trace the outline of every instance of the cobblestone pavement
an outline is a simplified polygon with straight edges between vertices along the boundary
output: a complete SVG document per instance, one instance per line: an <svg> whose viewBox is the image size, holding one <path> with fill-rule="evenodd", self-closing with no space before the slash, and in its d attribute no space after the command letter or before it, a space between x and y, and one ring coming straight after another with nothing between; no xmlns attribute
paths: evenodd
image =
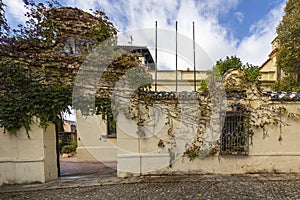
<svg viewBox="0 0 300 200"><path fill-rule="evenodd" d="M184 199L275 199L300 199L300 174L249 174L247 175L190 175L148 176L125 178L118 178L114 176L95 176L75 178L66 177L43 184L17 185L8 185L0 187L0 199L93 199Z"/></svg>

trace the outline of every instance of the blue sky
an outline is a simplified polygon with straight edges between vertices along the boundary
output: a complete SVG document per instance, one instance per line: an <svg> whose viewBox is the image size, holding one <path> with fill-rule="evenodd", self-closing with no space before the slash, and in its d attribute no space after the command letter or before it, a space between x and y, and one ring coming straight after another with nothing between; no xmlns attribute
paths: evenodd
<svg viewBox="0 0 300 200"><path fill-rule="evenodd" d="M251 35L251 26L256 23L260 20L268 16L269 11L280 6L285 1L281 0L242 0L233 10L223 15L221 15L219 19L221 24L231 30L235 37L236 37L241 40L245 37L247 37Z"/></svg>
<svg viewBox="0 0 300 200"><path fill-rule="evenodd" d="M285 0L163 0L78 0L59 0L63 6L71 6L80 8L87 11L91 8L101 9L105 12L121 33L140 28L154 28L154 21L158 20L158 27L164 29L171 30L175 30L175 20L179 22L178 29L179 33L190 37L192 32L192 21L195 21L196 41L214 62L219 59L228 56L235 55L241 58L243 62L247 62L257 65L261 65L268 57L268 55L271 51L271 42L276 35L276 27L282 18ZM7 6L6 10L9 23L16 24L24 22L24 14L26 11L23 7L22 0L3 0ZM134 45L148 45L146 39L143 41L134 41ZM160 62L170 63L167 58L164 62L160 58ZM212 67L207 65L204 69ZM166 55L165 58L170 57Z"/></svg>

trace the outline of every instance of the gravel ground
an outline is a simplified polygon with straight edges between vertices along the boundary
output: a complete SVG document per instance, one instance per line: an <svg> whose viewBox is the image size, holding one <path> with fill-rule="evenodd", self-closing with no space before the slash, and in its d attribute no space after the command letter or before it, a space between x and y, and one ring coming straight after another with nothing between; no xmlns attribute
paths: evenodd
<svg viewBox="0 0 300 200"><path fill-rule="evenodd" d="M300 175L288 175L268 175L264 176L258 175L248 175L226 176L217 175L203 176L198 175L182 176L148 177L143 177L128 179L121 179L115 178L105 182L101 177L88 178L84 179L57 180L52 183L46 184L38 184L30 186L10 186L0 187L0 199L6 200L11 199L88 199L177 199L254 199L300 199Z"/></svg>

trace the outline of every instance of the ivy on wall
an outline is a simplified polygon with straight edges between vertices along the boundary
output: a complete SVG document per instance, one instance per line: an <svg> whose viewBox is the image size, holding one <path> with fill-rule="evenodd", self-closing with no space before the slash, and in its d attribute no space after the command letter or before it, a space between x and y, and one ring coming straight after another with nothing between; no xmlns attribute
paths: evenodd
<svg viewBox="0 0 300 200"><path fill-rule="evenodd" d="M100 43L108 39L112 48L116 43L116 36L117 30L102 11L96 11L92 14L87 13L75 8L69 8L61 7L57 2L53 1L44 4L42 3L36 4L32 2L24 1L24 5L28 11L26 15L28 18L25 25L13 30L9 29L5 19L4 6L1 0L0 5L1 18L0 53L0 126L9 131L15 131L22 127L25 127L27 134L30 129L30 124L34 122L35 116L40 125L45 127L51 122L57 123L59 113L62 111L68 111L68 106L72 104L72 95L75 77L81 65L89 53ZM138 65L140 63L135 55L123 52L122 56L111 63L99 81L96 98L97 112L110 112L110 105L105 99L109 98L115 81L128 69Z"/></svg>
<svg viewBox="0 0 300 200"><path fill-rule="evenodd" d="M144 90L137 91L131 100L129 105L123 106L124 110L130 114L127 116L136 121L138 128L137 134L141 139L149 137L146 132L149 132L148 122L155 119L153 114L153 110L157 110L165 115L158 120L166 120L165 126L169 129L165 129L164 136L150 135L157 139L157 146L168 151L170 158L170 168L178 153L177 146L183 141L187 141L184 154L192 160L199 157L215 155L219 155L221 142L219 137L215 139L211 139L213 135L217 135L222 132L222 120L220 114L215 112L214 108L216 105L220 106L219 112L225 112L233 110L237 105L246 116L248 120L244 120L242 126L245 127L246 135L250 139L249 144L252 145L252 138L257 129L263 129L263 138L268 137L271 133L267 131L271 127L277 128L280 132L278 140L282 142L282 128L288 124L285 118L294 119L299 119L299 114L289 112L285 107L280 104L275 104L270 101L270 97L262 94L257 88L255 82L247 77L241 69L226 75L223 82L208 82L208 87L212 87L210 91L184 92L156 92ZM222 95L222 88L226 93ZM185 134L186 129L191 131ZM225 98L220 97L226 94Z"/></svg>

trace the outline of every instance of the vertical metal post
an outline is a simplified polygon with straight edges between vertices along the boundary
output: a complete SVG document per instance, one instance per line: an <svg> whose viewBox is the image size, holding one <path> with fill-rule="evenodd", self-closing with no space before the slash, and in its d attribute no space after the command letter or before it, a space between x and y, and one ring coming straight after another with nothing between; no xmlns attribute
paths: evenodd
<svg viewBox="0 0 300 200"><path fill-rule="evenodd" d="M157 92L157 21L155 21L155 92Z"/></svg>
<svg viewBox="0 0 300 200"><path fill-rule="evenodd" d="M196 62L195 47L195 30L194 21L193 24L193 54L194 68L194 90L196 93Z"/></svg>
<svg viewBox="0 0 300 200"><path fill-rule="evenodd" d="M177 39L178 35L177 36L178 28L178 23L176 20L176 65L175 63L176 67L176 92L178 89L178 77L177 72L178 70L177 66L178 68L177 64L178 66L177 52L178 48L177 50L177 41L178 37Z"/></svg>

